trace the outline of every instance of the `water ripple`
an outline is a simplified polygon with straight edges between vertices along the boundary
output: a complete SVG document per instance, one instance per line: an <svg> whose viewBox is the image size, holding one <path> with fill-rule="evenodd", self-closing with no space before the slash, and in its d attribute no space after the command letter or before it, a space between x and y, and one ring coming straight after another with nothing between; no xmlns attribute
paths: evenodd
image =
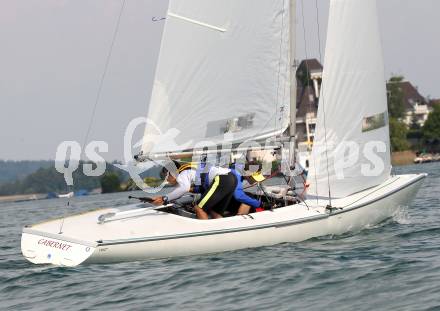
<svg viewBox="0 0 440 311"><path fill-rule="evenodd" d="M394 218L368 229L338 236L327 236L295 244L285 244L213 255L108 265L86 265L70 269L50 266L34 266L23 259L20 249L21 226L51 217L58 217L65 213L65 202L61 200L49 200L25 203L1 204L3 219L9 220L0 224L0 237L3 242L0 248L0 290L2 309L19 310L37 309L52 310L99 310L118 309L141 310L314 310L440 310L440 231L439 222L440 164L430 164L426 166L413 166L398 169L399 173L418 172L425 169L431 173L416 199L410 206L401 208ZM128 203L125 194L114 194L84 198L75 201L69 212L74 213L111 205L117 206Z"/></svg>

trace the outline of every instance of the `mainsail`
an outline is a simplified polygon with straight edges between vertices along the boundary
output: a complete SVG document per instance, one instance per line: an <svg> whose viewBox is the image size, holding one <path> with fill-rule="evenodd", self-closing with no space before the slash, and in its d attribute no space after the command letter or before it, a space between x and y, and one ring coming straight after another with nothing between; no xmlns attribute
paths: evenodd
<svg viewBox="0 0 440 311"><path fill-rule="evenodd" d="M289 0L170 0L161 46L152 95L149 107L148 117L153 125L147 125L142 149L144 153L177 152L202 146L206 141L219 146L224 140L224 135L228 133L228 140L239 142L264 136L270 137L283 132L288 127L290 98L290 65ZM160 131L163 135L158 137Z"/></svg>
<svg viewBox="0 0 440 311"><path fill-rule="evenodd" d="M329 197L329 184L332 197L343 197L380 184L389 178L391 169L386 87L376 4L376 0L331 0L329 22L323 78L322 94L319 106L317 126L309 173L310 188L308 194L312 196Z"/></svg>

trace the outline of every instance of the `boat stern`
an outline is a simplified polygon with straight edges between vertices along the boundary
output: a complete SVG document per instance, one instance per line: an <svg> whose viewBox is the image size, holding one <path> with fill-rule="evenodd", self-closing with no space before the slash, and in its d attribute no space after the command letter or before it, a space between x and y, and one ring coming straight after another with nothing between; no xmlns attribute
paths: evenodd
<svg viewBox="0 0 440 311"><path fill-rule="evenodd" d="M58 235L37 231L30 228L24 228L23 231L21 241L21 248L23 256L32 263L37 264L48 264L60 266L66 266L71 267L79 265L92 256L96 249L97 244L68 238L62 234Z"/></svg>

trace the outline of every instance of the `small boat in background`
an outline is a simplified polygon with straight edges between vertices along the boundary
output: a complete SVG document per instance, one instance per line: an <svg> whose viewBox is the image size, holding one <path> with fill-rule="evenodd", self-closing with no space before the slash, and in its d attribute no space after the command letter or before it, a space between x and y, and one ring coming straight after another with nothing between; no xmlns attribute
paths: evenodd
<svg viewBox="0 0 440 311"><path fill-rule="evenodd" d="M66 194L58 194L58 198L72 198L76 195L75 194L74 192L70 192Z"/></svg>
<svg viewBox="0 0 440 311"><path fill-rule="evenodd" d="M439 162L440 160L440 154L421 154L415 158L414 161L415 164L419 164L435 162Z"/></svg>

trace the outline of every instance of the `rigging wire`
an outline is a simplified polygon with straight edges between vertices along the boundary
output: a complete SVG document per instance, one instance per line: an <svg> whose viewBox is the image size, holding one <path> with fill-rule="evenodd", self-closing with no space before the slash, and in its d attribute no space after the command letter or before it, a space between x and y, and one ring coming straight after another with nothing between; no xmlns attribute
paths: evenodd
<svg viewBox="0 0 440 311"><path fill-rule="evenodd" d="M96 114L97 107L100 101L103 87L108 70L108 69L113 52L114 47L119 30L122 15L126 4L126 0L122 0L121 5L120 11L118 16L116 25L113 34L109 51L106 60L103 73L100 80L97 93L91 115L86 134L83 141L82 148L84 149L86 143L89 137L92 127Z"/></svg>
<svg viewBox="0 0 440 311"><path fill-rule="evenodd" d="M310 75L310 70L308 61L308 45L306 33L305 17L304 8L304 0L301 0L301 10L302 16L303 36L305 49L305 53L306 63L305 61L306 67L307 75ZM314 170L314 178L316 190L317 194L318 192L318 183L316 171L316 165L313 166ZM309 91L310 87L310 80L308 76L307 78L307 88ZM313 162L316 163L315 158L316 158L313 152L311 152ZM311 112L311 108L309 105L308 108L309 112ZM319 200L317 195L317 203L319 203ZM306 126L308 126L307 123L306 121Z"/></svg>
<svg viewBox="0 0 440 311"><path fill-rule="evenodd" d="M332 204L331 190L330 179L329 165L328 148L327 132L326 121L325 100L325 96L322 96L323 117L324 123L325 147L325 151L327 170L328 195L329 201L329 205L331 208ZM321 65L322 63L322 58L321 35L320 27L319 14L319 9L318 0L315 0L316 12L317 31L318 39L319 54ZM324 80L321 87L322 93L323 95L324 93Z"/></svg>

